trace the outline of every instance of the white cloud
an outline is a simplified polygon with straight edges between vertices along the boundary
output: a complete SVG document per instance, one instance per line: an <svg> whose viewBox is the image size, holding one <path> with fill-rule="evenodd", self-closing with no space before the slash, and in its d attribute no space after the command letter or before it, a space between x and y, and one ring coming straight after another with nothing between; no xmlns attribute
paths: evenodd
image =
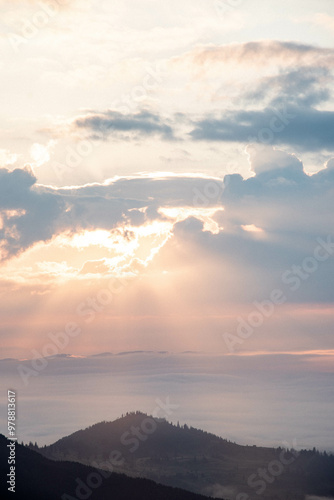
<svg viewBox="0 0 334 500"><path fill-rule="evenodd" d="M3 166L9 166L13 165L18 162L19 156L20 155L12 153L9 151L4 149L0 149L0 165Z"/></svg>
<svg viewBox="0 0 334 500"><path fill-rule="evenodd" d="M30 150L30 155L34 163L37 167L39 167L50 161L51 155L52 152L56 144L56 140L51 140L45 145L37 143L33 144Z"/></svg>

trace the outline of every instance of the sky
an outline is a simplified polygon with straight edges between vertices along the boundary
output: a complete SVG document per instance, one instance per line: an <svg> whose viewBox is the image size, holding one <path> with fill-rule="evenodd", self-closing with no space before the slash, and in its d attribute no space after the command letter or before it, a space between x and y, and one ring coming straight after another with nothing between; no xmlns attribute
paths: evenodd
<svg viewBox="0 0 334 500"><path fill-rule="evenodd" d="M334 4L329 0L266 0L186 0L181 3L146 0L0 0L1 105L0 132L0 367L5 391L10 384L21 395L22 437L46 442L98 420L116 418L125 409L149 411L155 397L174 396L183 402L172 417L244 443L272 445L294 438L305 446L334 449L332 426L334 365L333 308L334 236L333 232L334 186L334 100L333 96L334 42ZM69 414L68 426L46 410L37 421L34 408L35 400L49 402L51 386L58 395L60 408ZM81 408L92 400L97 414L74 410L71 399ZM113 391L107 391L109 377L117 377ZM156 380L152 387L146 380L148 372ZM286 425L279 423L283 411ZM249 411L245 411L245 392Z"/></svg>

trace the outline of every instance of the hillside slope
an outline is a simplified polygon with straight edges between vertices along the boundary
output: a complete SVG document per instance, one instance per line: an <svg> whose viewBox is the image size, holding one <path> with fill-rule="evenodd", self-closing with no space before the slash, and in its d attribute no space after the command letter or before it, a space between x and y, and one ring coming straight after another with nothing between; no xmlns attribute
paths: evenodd
<svg viewBox="0 0 334 500"><path fill-rule="evenodd" d="M8 453L8 440L0 434L0 472L1 476L0 489L0 499L5 500L9 499L24 500L73 500L87 498L91 500L200 500L206 500L204 497L181 490L160 485L145 479L135 479L113 473L106 474L102 471L77 463L52 461L21 445L16 445L16 493L9 492L6 478L9 468L7 461Z"/></svg>
<svg viewBox="0 0 334 500"><path fill-rule="evenodd" d="M239 491L256 497L258 492L265 493L267 498L290 499L296 500L305 498L305 494L334 495L334 457L305 450L298 454L292 450L237 445L214 435L194 428L176 426L164 420L154 420L146 414L136 411L112 422L102 422L63 438L52 445L39 450L43 454L56 460L72 460L108 469L108 464L113 453L118 453L120 458L114 466L115 470L131 476L149 478L163 484L180 487L197 493L235 498Z"/></svg>

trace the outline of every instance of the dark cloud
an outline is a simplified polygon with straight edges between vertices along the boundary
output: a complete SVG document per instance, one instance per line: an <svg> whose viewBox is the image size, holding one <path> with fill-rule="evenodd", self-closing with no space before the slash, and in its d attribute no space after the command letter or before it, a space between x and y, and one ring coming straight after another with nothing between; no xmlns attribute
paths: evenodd
<svg viewBox="0 0 334 500"><path fill-rule="evenodd" d="M328 278L334 271L334 249L329 244L329 253L324 261L314 259L319 240L333 242L332 215L334 208L333 193L334 169L327 168L312 176L305 174L302 164L294 155L268 149L264 151L249 150L255 176L245 180L238 174L226 176L219 200L225 210L217 212L214 218L219 226L225 228L216 234L204 229L203 223L194 218L177 223L174 230L176 241L170 240L159 256L158 267L167 266L172 254L178 266L193 269L190 291L185 284L181 293L185 296L192 295L191 290L196 290L198 305L203 301L217 306L225 301L253 301L268 297L273 289L280 288L285 291L289 302L325 302L334 300L333 288ZM291 290L293 282L283 283L283 276L287 271L289 280L297 276L295 272L301 274L301 278L296 280L299 289Z"/></svg>
<svg viewBox="0 0 334 500"><path fill-rule="evenodd" d="M199 48L181 57L182 61L190 59L193 65L210 70L212 66L230 62L258 66L276 64L274 74L261 73L253 82L247 82L247 88L239 88L239 94L231 101L233 106L214 115L204 114L202 118L191 121L191 116L177 114L169 118L145 110L137 113L124 114L111 110L100 112L91 111L84 116L77 117L73 122L75 130L85 130L91 139L126 139L156 135L165 140L183 139L175 130L180 121L193 128L187 137L195 141L208 141L249 143L258 142L262 144L281 145L289 145L301 151L332 151L334 146L334 111L319 109L319 105L323 105L331 99L332 72L334 65L334 50L291 42L267 41L243 43ZM214 98L220 100L220 94L226 99L225 84L215 92Z"/></svg>
<svg viewBox="0 0 334 500"><path fill-rule="evenodd" d="M0 214L2 221L2 227L0 230L0 255L2 260L18 253L28 248L37 241L46 241L52 238L58 229L59 220L64 212L65 204L64 200L60 197L56 196L52 193L44 192L37 192L34 188L36 179L32 172L28 170L16 169L10 173L7 169L0 169Z"/></svg>
<svg viewBox="0 0 334 500"><path fill-rule="evenodd" d="M103 113L92 113L83 117L77 118L74 122L75 128L83 128L89 130L92 134L93 138L105 138L111 135L117 136L126 133L135 133L146 136L151 135L159 135L163 138L169 140L173 139L173 130L161 117L150 112L144 111L138 113L125 115L115 111L109 110Z"/></svg>
<svg viewBox="0 0 334 500"><path fill-rule="evenodd" d="M291 105L282 105L269 107L261 110L239 110L226 112L221 118L205 118L195 123L195 127L190 134L191 138L195 140L253 143L280 145L289 145L305 151L334 150L334 112L318 110L314 108Z"/></svg>
<svg viewBox="0 0 334 500"><path fill-rule="evenodd" d="M277 106L283 103L295 106L307 107L314 106L323 102L329 100L331 94L328 86L332 81L331 71L325 67L309 67L299 67L292 70L288 67L285 71L281 71L279 75L269 76L262 79L256 85L253 90L246 92L244 97L245 101L260 102L268 95L271 99L271 104Z"/></svg>
<svg viewBox="0 0 334 500"><path fill-rule="evenodd" d="M209 72L213 64L217 66L228 63L249 64L259 68L258 78L238 88L238 94L232 100L233 106L214 115L206 115L194 122L190 137L195 140L250 143L255 142L274 145L289 145L299 150L308 151L333 150L334 142L333 128L334 124L334 112L318 108L331 99L332 73L334 66L334 50L290 42L266 41L243 43L199 48L186 56L196 65ZM226 99L226 83L214 95L215 100ZM275 73L261 72L261 67L276 64Z"/></svg>
<svg viewBox="0 0 334 500"><path fill-rule="evenodd" d="M77 195L75 191L70 194L54 189L36 185L36 178L30 170L16 169L11 172L6 169L0 169L0 213L2 226L0 230L0 247L2 260L9 258L20 253L39 241L48 241L58 234L68 231L73 233L85 229L105 228L110 229L125 221L127 212L134 207L140 208L141 203L118 199L109 199L102 196Z"/></svg>

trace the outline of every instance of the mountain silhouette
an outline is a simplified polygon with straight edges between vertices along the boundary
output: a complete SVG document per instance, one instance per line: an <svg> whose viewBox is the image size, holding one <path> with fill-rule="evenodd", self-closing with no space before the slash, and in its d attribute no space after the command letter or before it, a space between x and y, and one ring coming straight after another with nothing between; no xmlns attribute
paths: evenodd
<svg viewBox="0 0 334 500"><path fill-rule="evenodd" d="M334 495L334 456L314 451L303 450L297 453L294 449L242 446L198 429L186 426L174 425L163 419L156 419L140 412L132 412L112 422L101 422L63 438L51 445L37 450L53 460L70 460L107 469L110 462L110 456L120 458L113 463L114 470L131 476L148 478L163 484L202 494L235 499L238 493L248 494L250 498L257 498L259 494L264 494L265 499L304 500L305 495Z"/></svg>
<svg viewBox="0 0 334 500"><path fill-rule="evenodd" d="M13 499L20 500L89 500L147 500L206 500L205 497L171 487L159 485L150 480L130 478L124 475L102 471L78 463L53 461L30 449L21 445L16 445L15 469L16 483L15 493L8 491L8 486L6 478L9 471L8 458L8 447L9 441L0 433L0 468L1 472L0 493L1 500Z"/></svg>

